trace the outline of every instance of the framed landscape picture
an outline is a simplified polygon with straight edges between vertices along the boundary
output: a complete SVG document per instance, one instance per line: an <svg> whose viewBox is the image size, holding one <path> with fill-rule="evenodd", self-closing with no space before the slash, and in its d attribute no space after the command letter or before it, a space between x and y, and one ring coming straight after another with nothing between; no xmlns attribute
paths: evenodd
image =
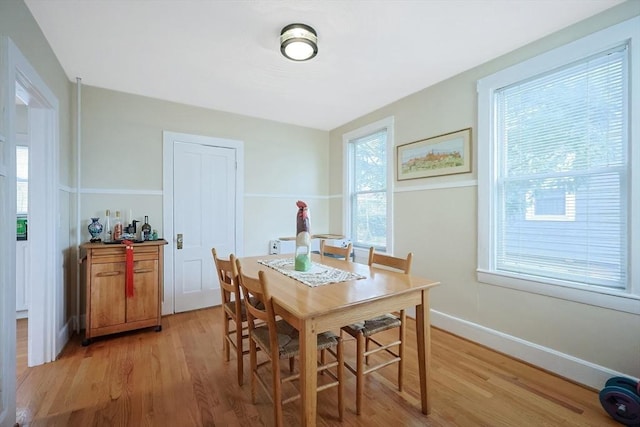
<svg viewBox="0 0 640 427"><path fill-rule="evenodd" d="M471 172L471 128L465 129L430 138L401 145L397 147L397 180L405 180L454 174Z"/></svg>

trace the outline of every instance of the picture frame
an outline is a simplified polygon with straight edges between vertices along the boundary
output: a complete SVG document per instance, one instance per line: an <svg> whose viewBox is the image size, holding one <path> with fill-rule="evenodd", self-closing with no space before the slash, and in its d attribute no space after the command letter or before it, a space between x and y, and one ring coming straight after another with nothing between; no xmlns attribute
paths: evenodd
<svg viewBox="0 0 640 427"><path fill-rule="evenodd" d="M445 134L397 146L396 160L397 177L398 181L464 173L471 172L471 128L467 128Z"/></svg>

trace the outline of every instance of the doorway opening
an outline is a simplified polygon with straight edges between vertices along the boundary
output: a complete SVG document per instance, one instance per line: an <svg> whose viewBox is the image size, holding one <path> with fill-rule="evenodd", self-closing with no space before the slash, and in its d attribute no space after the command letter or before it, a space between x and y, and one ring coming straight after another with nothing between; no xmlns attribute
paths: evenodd
<svg viewBox="0 0 640 427"><path fill-rule="evenodd" d="M61 288L59 255L57 250L57 223L54 212L58 213L57 204L57 106L57 100L53 95L47 96L48 87L30 75L34 71L17 63L15 71L15 97L26 109L26 118L25 129L12 128L17 142L19 133L27 136L27 144L29 148L28 169L34 173L29 174L28 207L27 223L28 229L28 249L24 265L27 272L24 297L29 318L27 326L27 366L34 366L54 360L56 353L56 296ZM15 124L18 114L13 114Z"/></svg>
<svg viewBox="0 0 640 427"><path fill-rule="evenodd" d="M16 111L14 124L16 148L16 212L17 216L16 227L16 245L15 250L16 262L16 366L18 384L22 375L28 367L28 319L30 276L29 264L30 256L29 248L30 244L28 229L29 219L29 148L28 125L28 107L21 97L22 88L16 88L15 107Z"/></svg>

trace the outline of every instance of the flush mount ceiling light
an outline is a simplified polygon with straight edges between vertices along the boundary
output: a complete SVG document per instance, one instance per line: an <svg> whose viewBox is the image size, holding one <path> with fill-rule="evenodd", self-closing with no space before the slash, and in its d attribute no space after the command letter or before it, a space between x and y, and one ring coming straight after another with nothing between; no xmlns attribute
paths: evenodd
<svg viewBox="0 0 640 427"><path fill-rule="evenodd" d="M315 57L318 51L317 42L317 34L313 28L305 24L297 23L285 26L282 30L280 37L281 53L286 57L294 61L305 61Z"/></svg>

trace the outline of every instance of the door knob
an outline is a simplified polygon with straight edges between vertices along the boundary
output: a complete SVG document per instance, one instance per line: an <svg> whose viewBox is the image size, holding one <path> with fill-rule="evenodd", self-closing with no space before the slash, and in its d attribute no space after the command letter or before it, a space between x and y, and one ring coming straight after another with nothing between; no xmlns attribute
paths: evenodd
<svg viewBox="0 0 640 427"><path fill-rule="evenodd" d="M183 234L177 234L177 240L176 238L177 245L177 249L182 249L183 247Z"/></svg>

